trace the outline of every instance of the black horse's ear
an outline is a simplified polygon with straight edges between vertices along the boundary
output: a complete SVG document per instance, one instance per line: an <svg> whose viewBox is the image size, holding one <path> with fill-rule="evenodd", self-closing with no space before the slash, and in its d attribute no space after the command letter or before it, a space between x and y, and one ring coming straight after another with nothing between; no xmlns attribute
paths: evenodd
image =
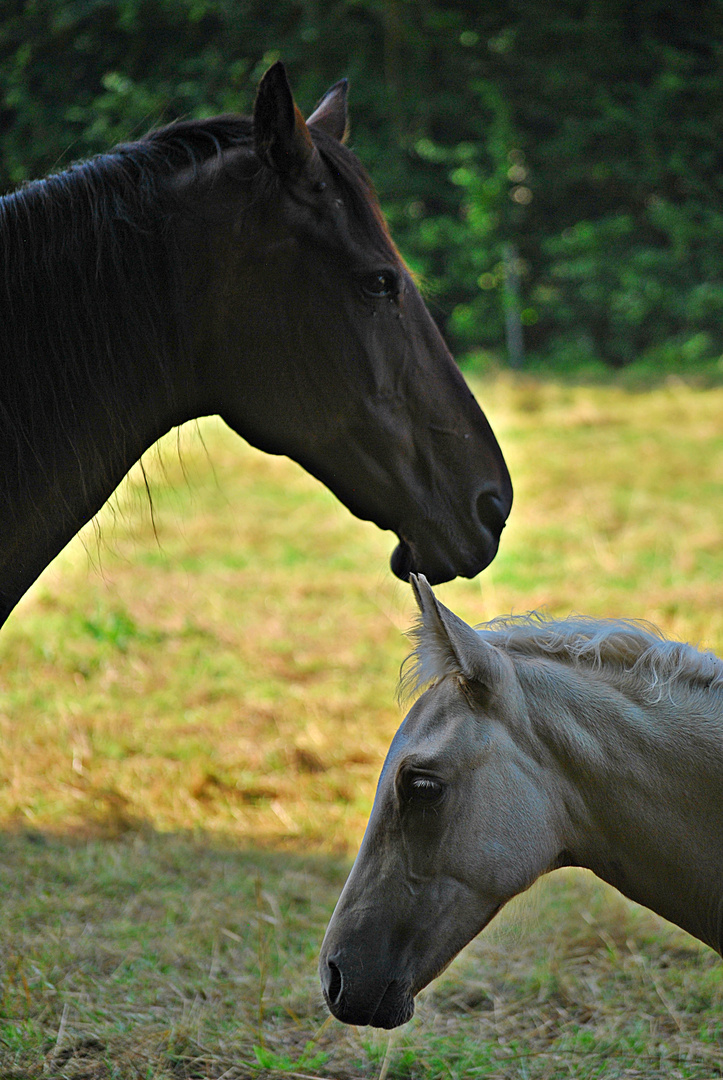
<svg viewBox="0 0 723 1080"><path fill-rule="evenodd" d="M313 153L313 143L305 121L294 101L284 65L279 60L265 73L258 87L253 113L255 146L259 158L283 175L291 175L301 171Z"/></svg>
<svg viewBox="0 0 723 1080"><path fill-rule="evenodd" d="M348 80L342 79L327 91L306 123L312 125L324 131L341 142L345 141L349 132L349 124L347 104Z"/></svg>

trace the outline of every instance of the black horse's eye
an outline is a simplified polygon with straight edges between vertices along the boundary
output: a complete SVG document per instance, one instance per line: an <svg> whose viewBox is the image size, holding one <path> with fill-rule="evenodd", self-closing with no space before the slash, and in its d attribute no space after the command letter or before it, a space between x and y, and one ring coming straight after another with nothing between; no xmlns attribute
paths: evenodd
<svg viewBox="0 0 723 1080"><path fill-rule="evenodd" d="M428 775L422 774L410 774L405 778L404 787L404 794L409 802L425 805L431 805L439 802L445 791L445 787L442 782Z"/></svg>
<svg viewBox="0 0 723 1080"><path fill-rule="evenodd" d="M326 181L320 180L313 183L313 191L316 193L321 193L326 190L327 185Z"/></svg>
<svg viewBox="0 0 723 1080"><path fill-rule="evenodd" d="M365 296L374 299L382 299L396 296L399 291L399 284L398 275L393 271L387 270L365 275L361 280L361 288Z"/></svg>

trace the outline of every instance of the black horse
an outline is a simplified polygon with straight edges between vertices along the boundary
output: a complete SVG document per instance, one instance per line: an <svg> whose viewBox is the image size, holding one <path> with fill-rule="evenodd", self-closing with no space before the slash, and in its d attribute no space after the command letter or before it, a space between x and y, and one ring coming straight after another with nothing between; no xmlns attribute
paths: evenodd
<svg viewBox="0 0 723 1080"><path fill-rule="evenodd" d="M509 476L495 437L457 369L387 231L369 180L355 156L342 144L347 127L345 81L329 90L306 124L294 102L283 65L275 64L261 80L252 119L234 116L176 123L59 174L32 183L0 200L0 624L59 549L94 515L143 452L172 427L199 416L217 414L255 447L292 457L327 485L352 512L398 534L391 567L402 579L421 571L432 583L479 572L493 559L513 497Z"/></svg>

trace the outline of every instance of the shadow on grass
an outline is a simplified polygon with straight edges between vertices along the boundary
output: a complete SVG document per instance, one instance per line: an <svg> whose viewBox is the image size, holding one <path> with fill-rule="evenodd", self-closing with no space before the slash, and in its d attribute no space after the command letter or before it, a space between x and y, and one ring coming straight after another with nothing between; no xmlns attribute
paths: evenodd
<svg viewBox="0 0 723 1080"><path fill-rule="evenodd" d="M2 918L0 928L0 1077L57 1076L91 1080L102 1077L210 1077L267 1076L326 1062L330 1052L323 1046L326 1015L316 977L316 957L327 920L349 867L338 858L239 848L219 837L156 833L146 828L109 838L31 831L4 832L0 837Z"/></svg>

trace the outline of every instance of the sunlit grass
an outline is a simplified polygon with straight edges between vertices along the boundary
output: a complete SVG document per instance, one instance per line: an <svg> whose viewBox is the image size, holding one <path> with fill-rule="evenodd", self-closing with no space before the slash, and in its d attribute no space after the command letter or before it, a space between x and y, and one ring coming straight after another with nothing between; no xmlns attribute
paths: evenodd
<svg viewBox="0 0 723 1080"><path fill-rule="evenodd" d="M0 633L0 819L4 826L0 1075L153 1076L276 1075L454 1077L721 1076L723 981L715 955L583 874L555 875L506 912L423 997L417 1018L388 1047L387 1036L325 1023L314 967L321 934L367 820L381 761L400 719L394 693L413 609L411 594L387 569L394 538L352 518L327 491L290 462L254 452L214 420L168 439L145 463L153 500L152 519L139 469L102 515L46 572ZM501 378L476 388L505 451L515 482L515 504L498 559L480 578L439 587L439 596L470 622L531 608L650 618L669 634L722 652L723 389L694 389L677 382L642 392Z"/></svg>

